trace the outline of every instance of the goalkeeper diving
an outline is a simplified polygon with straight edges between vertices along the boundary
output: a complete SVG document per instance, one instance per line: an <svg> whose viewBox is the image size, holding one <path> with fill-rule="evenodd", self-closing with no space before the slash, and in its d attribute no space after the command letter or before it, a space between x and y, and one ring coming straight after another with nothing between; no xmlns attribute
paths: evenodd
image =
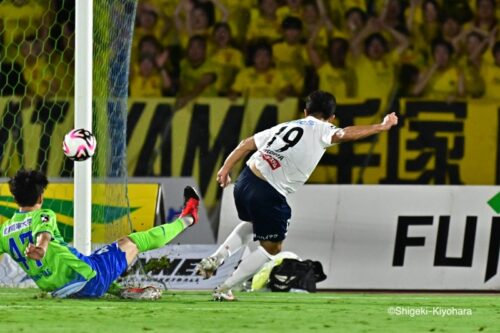
<svg viewBox="0 0 500 333"><path fill-rule="evenodd" d="M64 241L58 228L55 213L51 210L42 208L44 192L49 182L43 174L37 171L20 169L9 181L9 188L19 208L9 220L0 226L0 254L7 253L19 265L41 290L49 292L55 297L95 298L104 295L117 278L125 272L128 266L132 264L139 253L163 247L188 227L198 223L198 214L199 196L193 188L188 185L184 190L184 204L182 212L175 221L152 228L146 231L133 233L97 250L89 256L83 255ZM139 294L129 298L159 298L161 291L150 288L138 288L127 292Z"/></svg>

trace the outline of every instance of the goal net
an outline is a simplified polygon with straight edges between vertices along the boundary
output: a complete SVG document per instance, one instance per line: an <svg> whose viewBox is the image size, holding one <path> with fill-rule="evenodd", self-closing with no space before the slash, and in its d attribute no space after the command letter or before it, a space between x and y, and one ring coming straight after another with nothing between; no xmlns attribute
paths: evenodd
<svg viewBox="0 0 500 333"><path fill-rule="evenodd" d="M16 209L7 184L8 178L21 168L38 169L48 176L51 182L45 194L44 207L55 211L59 228L66 241L73 242L73 175L74 163L63 156L62 145L64 134L74 127L75 19L75 0L2 0L0 4L0 175L0 224L10 218ZM110 0L106 1L94 1L93 20L93 132L97 139L97 150L92 162L92 242L102 244L127 234L134 230L128 216L126 154L126 130L128 75L131 40L137 0ZM0 285L26 285L23 274L13 272L4 255L0 260Z"/></svg>

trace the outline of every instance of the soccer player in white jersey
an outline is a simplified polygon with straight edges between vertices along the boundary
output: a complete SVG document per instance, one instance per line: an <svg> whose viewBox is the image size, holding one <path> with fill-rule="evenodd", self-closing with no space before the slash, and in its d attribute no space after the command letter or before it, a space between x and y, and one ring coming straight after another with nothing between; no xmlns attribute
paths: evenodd
<svg viewBox="0 0 500 333"><path fill-rule="evenodd" d="M322 91L314 91L306 99L305 118L280 124L258 133L244 140L230 153L217 175L217 181L223 188L231 182L229 174L234 165L252 151L256 151L247 162L234 187L234 198L239 217L242 221L232 232L215 253L201 261L197 268L197 273L208 279L225 260L253 239L259 241L260 245L255 251L244 257L238 267L228 279L214 290L213 296L214 300L232 301L236 298L232 295L231 288L245 281L252 276L266 263L281 251L291 215L291 210L286 200L286 196L294 192L307 180L328 147L343 142L356 140L388 130L398 122L397 116L393 113L386 115L380 124L347 127L342 129L333 125L336 102L332 94Z"/></svg>

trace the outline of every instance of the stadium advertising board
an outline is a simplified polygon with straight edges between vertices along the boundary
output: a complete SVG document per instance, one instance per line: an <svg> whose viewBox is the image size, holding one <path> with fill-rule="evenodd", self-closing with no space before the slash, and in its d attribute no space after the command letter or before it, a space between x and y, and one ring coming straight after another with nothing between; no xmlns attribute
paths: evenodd
<svg viewBox="0 0 500 333"><path fill-rule="evenodd" d="M319 260L324 266L328 279L318 284L318 288L351 289L453 290L491 290L500 288L499 254L500 250L500 191L498 187L488 186L406 186L306 185L288 199L292 210L292 218L284 249L295 253L304 259ZM237 221L231 187L224 191L218 240L224 239Z"/></svg>
<svg viewBox="0 0 500 333"><path fill-rule="evenodd" d="M222 266L218 268L217 272L211 279L204 279L195 273L195 266L204 258L210 255L217 249L218 245L178 245L170 244L162 248L139 254L139 260L141 260L143 267L147 267L148 262L152 259L168 258L168 263L167 267L149 271L147 277L143 275L139 269L137 264L132 267L132 271L123 280L137 286L138 282L153 283L158 283L167 289L186 290L212 290L223 282L231 275L240 260L242 251L237 252L231 257L226 260Z"/></svg>
<svg viewBox="0 0 500 333"><path fill-rule="evenodd" d="M128 217L128 208L125 198L126 187L121 184L93 184L92 191L92 242L97 243L108 243L131 232ZM133 230L138 231L146 230L154 226L157 211L158 199L160 188L159 184L128 184L128 195L130 202L130 218ZM56 213L59 230L66 241L70 243L73 239L73 184L64 184L52 183L46 190L44 198L44 208L51 209ZM1 183L0 188L0 224L12 217L17 208L6 183Z"/></svg>

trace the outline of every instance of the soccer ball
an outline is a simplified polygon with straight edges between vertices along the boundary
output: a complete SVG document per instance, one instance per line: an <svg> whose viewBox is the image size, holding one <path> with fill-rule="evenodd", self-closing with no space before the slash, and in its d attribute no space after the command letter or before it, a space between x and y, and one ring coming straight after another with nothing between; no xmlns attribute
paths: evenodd
<svg viewBox="0 0 500 333"><path fill-rule="evenodd" d="M94 135L90 131L83 129L74 129L65 135L63 143L63 151L66 156L70 159L76 161L82 161L86 160L94 155L96 147L96 140Z"/></svg>

